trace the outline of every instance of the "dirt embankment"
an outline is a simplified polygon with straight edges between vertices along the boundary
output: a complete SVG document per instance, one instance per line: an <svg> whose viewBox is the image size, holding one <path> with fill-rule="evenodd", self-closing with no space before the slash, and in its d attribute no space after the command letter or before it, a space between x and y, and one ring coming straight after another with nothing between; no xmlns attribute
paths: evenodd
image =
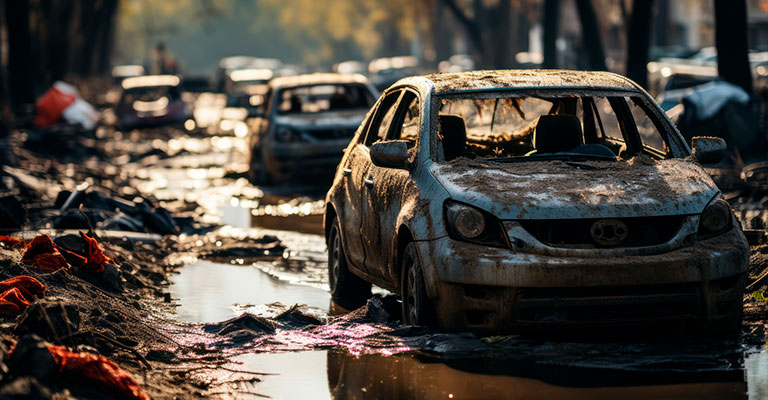
<svg viewBox="0 0 768 400"><path fill-rule="evenodd" d="M199 216L167 210L153 196L139 192L132 183L133 173L143 165L179 154L166 146L169 131L141 132L147 137L133 137L130 146L114 131L85 132L67 128L45 132L31 130L13 133L13 163L0 168L0 249L0 395L28 398L204 398L227 391L230 384L258 382L258 374L235 372L228 364L228 354L205 346L205 338L198 329L172 321L170 296L166 291L169 275L186 256L217 260L275 258L285 250L275 237L236 240L211 233L216 227L199 221ZM215 376L210 373L223 368L229 373Z"/></svg>

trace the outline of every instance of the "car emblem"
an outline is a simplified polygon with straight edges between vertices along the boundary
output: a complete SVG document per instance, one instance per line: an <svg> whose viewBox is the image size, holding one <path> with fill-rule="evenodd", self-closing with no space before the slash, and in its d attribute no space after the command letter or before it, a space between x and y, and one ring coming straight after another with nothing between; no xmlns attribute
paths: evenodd
<svg viewBox="0 0 768 400"><path fill-rule="evenodd" d="M592 224L590 231L592 237L599 245L610 246L618 245L626 239L628 235L628 230L626 225L620 221L613 219L602 219L604 220L599 220Z"/></svg>

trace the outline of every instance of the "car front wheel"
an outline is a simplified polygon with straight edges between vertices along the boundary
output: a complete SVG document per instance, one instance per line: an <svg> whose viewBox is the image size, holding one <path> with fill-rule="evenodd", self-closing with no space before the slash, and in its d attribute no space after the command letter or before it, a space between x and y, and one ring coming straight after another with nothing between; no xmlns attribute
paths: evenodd
<svg viewBox="0 0 768 400"><path fill-rule="evenodd" d="M328 240L328 257L329 283L331 291L332 299L336 304L348 310L354 310L364 305L367 299L371 297L371 283L365 281L349 271L340 233L340 225L337 217L333 223Z"/></svg>
<svg viewBox="0 0 768 400"><path fill-rule="evenodd" d="M437 316L433 305L427 294L423 271L415 243L409 243L406 247L403 259L401 285L402 315L403 324L410 325L416 325L437 326Z"/></svg>

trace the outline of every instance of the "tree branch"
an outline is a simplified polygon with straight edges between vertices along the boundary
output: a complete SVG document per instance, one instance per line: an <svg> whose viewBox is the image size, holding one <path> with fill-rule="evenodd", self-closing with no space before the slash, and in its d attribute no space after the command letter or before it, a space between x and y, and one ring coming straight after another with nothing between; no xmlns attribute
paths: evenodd
<svg viewBox="0 0 768 400"><path fill-rule="evenodd" d="M454 16L465 28L477 50L482 53L484 49L481 32L475 21L469 18L463 10L458 6L454 0L442 0L444 5L448 7Z"/></svg>

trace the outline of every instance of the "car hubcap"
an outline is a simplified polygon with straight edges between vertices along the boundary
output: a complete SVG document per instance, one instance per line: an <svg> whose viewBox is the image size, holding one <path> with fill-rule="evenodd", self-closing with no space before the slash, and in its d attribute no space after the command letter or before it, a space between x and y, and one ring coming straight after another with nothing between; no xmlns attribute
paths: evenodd
<svg viewBox="0 0 768 400"><path fill-rule="evenodd" d="M407 287L407 297L406 301L408 306L408 313L409 323L414 324L418 323L418 303L416 273L416 265L412 264L408 270Z"/></svg>

